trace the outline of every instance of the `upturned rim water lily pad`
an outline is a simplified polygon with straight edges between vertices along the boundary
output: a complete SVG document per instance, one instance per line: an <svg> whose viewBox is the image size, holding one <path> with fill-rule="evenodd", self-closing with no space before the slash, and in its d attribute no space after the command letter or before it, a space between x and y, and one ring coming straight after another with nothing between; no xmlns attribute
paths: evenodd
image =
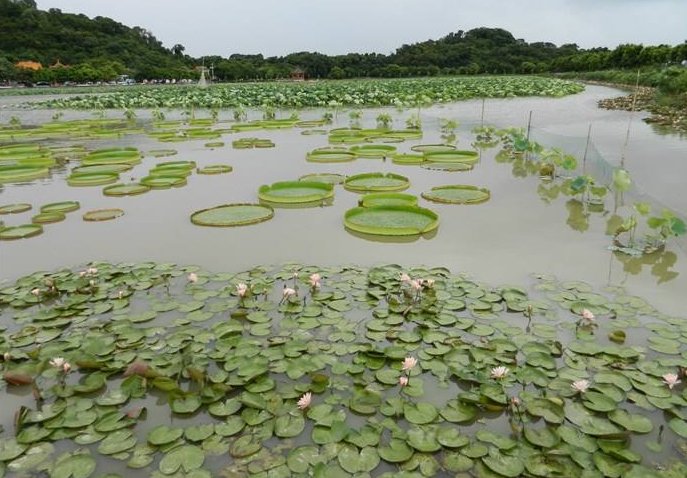
<svg viewBox="0 0 687 478"><path fill-rule="evenodd" d="M362 145L358 145L352 146L349 150L350 152L355 154L357 157L368 158L373 158L390 156L398 149L394 146L386 144L364 144Z"/></svg>
<svg viewBox="0 0 687 478"><path fill-rule="evenodd" d="M124 215L124 210L117 208L110 208L106 209L91 210L83 214L83 221L103 221L115 219L123 215Z"/></svg>
<svg viewBox="0 0 687 478"><path fill-rule="evenodd" d="M316 201L320 201L332 198L334 195L333 185L325 183L312 181L283 181L261 186L258 191L258 196L261 201L266 201L272 203L310 203Z"/></svg>
<svg viewBox="0 0 687 478"><path fill-rule="evenodd" d="M100 173L73 173L67 178L67 182L70 186L85 187L103 185L116 182L119 178L119 174L115 172L107 173L104 172Z"/></svg>
<svg viewBox="0 0 687 478"><path fill-rule="evenodd" d="M392 173L372 172L374 173L363 173L347 177L344 183L344 188L350 191L357 192L372 192L395 191L399 191L407 189L410 185L409 179L404 176Z"/></svg>
<svg viewBox="0 0 687 478"><path fill-rule="evenodd" d="M246 203L238 203L234 204L227 204L197 211L191 215L191 222L196 225L202 226L221 227L229 227L250 225L255 224L269 220L274 216L274 209L266 205Z"/></svg>
<svg viewBox="0 0 687 478"><path fill-rule="evenodd" d="M32 209L32 205L28 203L18 203L14 204L9 204L0 206L0 214L15 214L24 212L28 211Z"/></svg>
<svg viewBox="0 0 687 478"><path fill-rule="evenodd" d="M52 212L42 212L33 216L32 219L32 223L37 224L47 224L54 223L62 221L66 219L66 215L62 212L58 211L54 211Z"/></svg>
<svg viewBox="0 0 687 478"><path fill-rule="evenodd" d="M198 169L197 170L197 174L203 174L210 175L228 173L233 171L232 166L225 164L211 164Z"/></svg>
<svg viewBox="0 0 687 478"><path fill-rule="evenodd" d="M397 236L409 236L425 234L438 228L439 222L438 215L429 209L411 206L386 205L388 206L359 207L348 210L345 215L344 223L347 228L357 232L374 235Z"/></svg>
<svg viewBox="0 0 687 478"><path fill-rule="evenodd" d="M421 194L424 199L435 202L450 204L475 204L484 202L490 199L490 192L488 189L470 185L445 185L433 187L429 192L424 192Z"/></svg>
<svg viewBox="0 0 687 478"><path fill-rule="evenodd" d="M449 151L434 151L424 152L425 158L428 162L437 163L454 163L475 164L479 159L479 154L477 151L463 150L453 150Z"/></svg>
<svg viewBox="0 0 687 478"><path fill-rule="evenodd" d="M409 194L388 192L390 193L372 193L364 195L359 201L359 205L362 207L368 207L392 205L418 206L418 199L416 196Z"/></svg>
<svg viewBox="0 0 687 478"><path fill-rule="evenodd" d="M43 227L38 224L25 224L23 225L6 227L0 230L0 240L9 240L22 239L32 237L41 234L43 231Z"/></svg>
<svg viewBox="0 0 687 478"><path fill-rule="evenodd" d="M44 205L40 207L40 212L44 213L53 212L59 212L66 213L75 211L79 209L80 205L79 201L64 201L60 202L49 203Z"/></svg>
<svg viewBox="0 0 687 478"><path fill-rule="evenodd" d="M356 154L344 148L320 148L309 152L306 156L306 160L310 162L321 163L336 163L353 161L357 158Z"/></svg>
<svg viewBox="0 0 687 478"><path fill-rule="evenodd" d="M148 176L141 178L140 183L153 189L168 189L174 187L181 187L186 185L187 181L186 177L176 175L172 172L166 172L161 175L152 176Z"/></svg>
<svg viewBox="0 0 687 478"><path fill-rule="evenodd" d="M323 182L329 184L335 185L343 183L346 177L345 175L336 173L311 173L302 176L298 179L301 181L308 181Z"/></svg>
<svg viewBox="0 0 687 478"><path fill-rule="evenodd" d="M151 190L151 187L143 184L137 183L121 183L108 186L103 189L103 194L107 196L117 196L115 197L124 196L137 195L145 193Z"/></svg>
<svg viewBox="0 0 687 478"><path fill-rule="evenodd" d="M454 145L446 144L422 144L420 145L415 145L411 147L412 151L424 153L433 152L448 152L456 150L456 148Z"/></svg>
<svg viewBox="0 0 687 478"><path fill-rule="evenodd" d="M15 182L28 181L44 177L49 174L49 168L44 166L36 165L24 165L21 164L17 165L0 165L0 183L5 182Z"/></svg>

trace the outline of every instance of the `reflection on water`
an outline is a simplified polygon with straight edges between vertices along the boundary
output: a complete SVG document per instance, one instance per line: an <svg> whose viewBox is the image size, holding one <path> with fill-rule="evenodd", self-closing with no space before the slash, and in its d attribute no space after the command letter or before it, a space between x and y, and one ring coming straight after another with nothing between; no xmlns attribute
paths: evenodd
<svg viewBox="0 0 687 478"><path fill-rule="evenodd" d="M429 240L435 238L438 232L438 228L425 234L394 236L388 235L390 236L367 234L352 230L346 227L346 231L353 236L369 241L381 243L396 244L412 243L422 239Z"/></svg>
<svg viewBox="0 0 687 478"><path fill-rule="evenodd" d="M622 265L622 269L625 274L624 278L618 282L622 284L625 282L628 275L637 275L643 273L646 267L650 272L652 276L657 277L657 283L661 284L675 279L681 274L672 268L677 264L678 257L676 253L665 249L637 257L616 251L612 251L612 255L613 259ZM612 267L608 274L611 275Z"/></svg>

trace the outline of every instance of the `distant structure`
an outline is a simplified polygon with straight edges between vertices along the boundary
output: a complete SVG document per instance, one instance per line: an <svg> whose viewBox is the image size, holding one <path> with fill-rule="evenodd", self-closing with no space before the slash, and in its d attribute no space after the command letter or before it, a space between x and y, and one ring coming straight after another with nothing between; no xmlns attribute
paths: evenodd
<svg viewBox="0 0 687 478"><path fill-rule="evenodd" d="M43 67L41 63L33 61L28 60L26 61L20 61L15 64L15 67L19 69L30 70L37 71L42 69Z"/></svg>
<svg viewBox="0 0 687 478"><path fill-rule="evenodd" d="M207 88L209 85L209 81L207 80L206 75L207 68L204 65L200 67L200 78L198 82L198 86L201 88Z"/></svg>
<svg viewBox="0 0 687 478"><path fill-rule="evenodd" d="M293 81L304 81L305 79L305 73L302 69L298 68L293 69L290 74L290 79Z"/></svg>

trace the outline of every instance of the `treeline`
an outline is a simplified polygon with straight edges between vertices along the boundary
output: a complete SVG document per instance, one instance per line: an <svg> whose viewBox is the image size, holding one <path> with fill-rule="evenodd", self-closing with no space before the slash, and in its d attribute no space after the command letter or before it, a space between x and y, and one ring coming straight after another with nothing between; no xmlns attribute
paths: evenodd
<svg viewBox="0 0 687 478"><path fill-rule="evenodd" d="M198 74L196 67L204 63L216 80L227 81L266 80L288 78L298 72L311 79L323 78L396 77L478 74L520 74L592 71L610 69L632 69L677 64L687 59L687 42L676 46L620 45L614 49L598 48L585 50L572 43L559 46L544 42L528 43L499 28L480 28L452 33L440 39L404 45L391 54L359 53L331 56L315 52L299 52L280 57L234 54L228 57L208 56L196 59L184 54L184 46L179 44L167 49L148 31L139 27L130 28L105 17L88 18L84 15L65 14L58 10L39 11L33 0L0 0L0 80L42 81L50 82L111 80L123 73L139 80L148 79L195 78ZM35 71L15 67L18 61L32 60L51 67Z"/></svg>

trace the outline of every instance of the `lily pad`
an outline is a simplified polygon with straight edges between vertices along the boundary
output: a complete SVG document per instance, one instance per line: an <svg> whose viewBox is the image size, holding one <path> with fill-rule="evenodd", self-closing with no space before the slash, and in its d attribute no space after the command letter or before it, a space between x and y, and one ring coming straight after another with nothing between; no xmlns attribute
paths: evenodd
<svg viewBox="0 0 687 478"><path fill-rule="evenodd" d="M83 220L88 221L102 221L115 219L123 215L124 215L124 210L117 208L112 208L110 209L104 209L94 210L86 212L83 216Z"/></svg>
<svg viewBox="0 0 687 478"><path fill-rule="evenodd" d="M467 185L449 185L445 186L439 186L432 188L430 192L422 193L422 198L435 202L451 204L474 204L486 201L490 198L490 193L488 189Z"/></svg>
<svg viewBox="0 0 687 478"><path fill-rule="evenodd" d="M0 240L9 240L22 239L32 237L41 234L43 231L43 227L38 224L26 224L23 225L7 227L0 229Z"/></svg>
<svg viewBox="0 0 687 478"><path fill-rule="evenodd" d="M259 223L271 219L274 215L274 210L269 206L257 204L228 204L198 211L191 215L191 223L202 226L223 227L241 226Z"/></svg>
<svg viewBox="0 0 687 478"><path fill-rule="evenodd" d="M361 174L353 175L346 178L344 182L344 188L350 191L362 193L367 192L400 191L408 188L410 183L407 177L391 173L363 173Z"/></svg>
<svg viewBox="0 0 687 478"><path fill-rule="evenodd" d="M359 207L348 210L345 215L345 226L351 230L367 234L393 236L404 236L424 234L432 231L438 228L439 223L437 214L428 209L410 206L394 206Z"/></svg>
<svg viewBox="0 0 687 478"><path fill-rule="evenodd" d="M320 182L294 181L284 181L275 183L269 186L265 184L259 188L258 195L260 200L272 203L287 203L291 204L298 203L307 203L326 200L334 196L333 185Z"/></svg>

